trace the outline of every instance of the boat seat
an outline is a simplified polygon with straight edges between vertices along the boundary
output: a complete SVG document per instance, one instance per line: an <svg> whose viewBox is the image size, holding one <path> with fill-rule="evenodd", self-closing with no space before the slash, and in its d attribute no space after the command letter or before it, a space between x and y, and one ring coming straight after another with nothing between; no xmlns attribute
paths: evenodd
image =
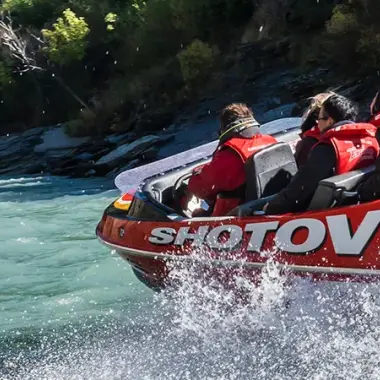
<svg viewBox="0 0 380 380"><path fill-rule="evenodd" d="M375 170L375 165L373 165L365 168L356 170L343 174L334 176L320 181L307 210L319 210L332 207L337 199L341 191L351 191L355 189L359 183L366 179L370 173Z"/></svg>
<svg viewBox="0 0 380 380"><path fill-rule="evenodd" d="M246 163L246 176L247 180L246 187L246 202L252 201L275 194L287 186L294 175L298 170L296 162L291 147L286 143L280 142L269 146L260 150L249 158Z"/></svg>
<svg viewBox="0 0 380 380"><path fill-rule="evenodd" d="M171 198L172 193L171 192L174 185L178 178L184 175L193 171L197 167L203 164L205 164L211 161L211 157L203 159L200 159L196 161L180 167L176 169L170 169L169 171L161 173L150 178L148 178L142 188L143 192L157 202L164 203Z"/></svg>
<svg viewBox="0 0 380 380"><path fill-rule="evenodd" d="M236 216L241 217L250 216L255 211L260 211L267 202L272 199L274 195L286 187L292 178L297 173L298 169L292 150L287 143L280 142L264 148L249 158L246 164L246 176L247 180L246 189L246 198L244 203L229 212L227 216Z"/></svg>

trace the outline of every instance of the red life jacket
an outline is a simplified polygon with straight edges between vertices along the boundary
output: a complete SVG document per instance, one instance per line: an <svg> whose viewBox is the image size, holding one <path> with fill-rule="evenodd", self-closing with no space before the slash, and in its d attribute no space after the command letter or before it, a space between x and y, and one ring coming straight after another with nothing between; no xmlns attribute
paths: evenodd
<svg viewBox="0 0 380 380"><path fill-rule="evenodd" d="M256 134L249 139L245 138L236 137L229 140L220 146L220 149L223 149L224 147L228 147L232 149L239 155L242 160L244 164L250 156L251 156L259 150L278 142L273 136L267 135Z"/></svg>
<svg viewBox="0 0 380 380"><path fill-rule="evenodd" d="M378 128L380 127L380 112L378 113L373 116L372 117L369 122L371 124Z"/></svg>
<svg viewBox="0 0 380 380"><path fill-rule="evenodd" d="M221 149L228 147L234 150L239 156L245 164L248 159L259 150L278 142L273 136L257 134L249 138L233 137L218 148ZM214 206L212 216L223 216L225 215L234 208L241 204L245 196L245 187L241 185L241 187L233 191L223 193L218 195Z"/></svg>
<svg viewBox="0 0 380 380"><path fill-rule="evenodd" d="M333 128L321 134L319 139L320 143L328 143L333 145L337 158L337 162L335 170L335 175L346 173L350 171L366 167L374 163L379 153L379 144L375 136L377 128L368 123L353 123L351 124L347 124Z"/></svg>
<svg viewBox="0 0 380 380"><path fill-rule="evenodd" d="M320 130L319 130L318 126L314 126L314 127L308 130L303 133L302 132L301 138L307 137L311 137L316 139L320 139L319 138L321 134Z"/></svg>

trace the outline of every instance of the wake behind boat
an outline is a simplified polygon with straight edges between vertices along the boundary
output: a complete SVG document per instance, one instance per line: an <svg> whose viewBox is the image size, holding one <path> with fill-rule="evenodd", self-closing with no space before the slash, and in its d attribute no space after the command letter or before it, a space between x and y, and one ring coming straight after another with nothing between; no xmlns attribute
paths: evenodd
<svg viewBox="0 0 380 380"><path fill-rule="evenodd" d="M193 249L201 251L210 258L212 265L228 273L240 267L252 281L256 281L261 270L268 260L273 260L282 269L290 271L299 276L310 276L315 279L334 281L368 281L377 280L380 275L378 248L380 236L378 229L380 220L379 201L355 205L344 205L343 191L353 190L374 167L358 170L321 181L307 211L279 216L269 216L250 210L255 201L248 201L235 209L229 216L191 218L187 210L178 210L173 199L173 193L197 166L208 161L218 142L214 142L146 166L122 173L115 181L124 194L106 209L96 231L98 239L129 262L138 278L151 288L161 288L168 284L168 260L193 260ZM253 178L257 178L255 192L256 198L261 198L271 185L273 178L284 172L293 174L298 170L293 155L295 145L299 138L300 118L288 118L263 125L262 129L276 137L278 143L263 149L253 156L251 164Z"/></svg>

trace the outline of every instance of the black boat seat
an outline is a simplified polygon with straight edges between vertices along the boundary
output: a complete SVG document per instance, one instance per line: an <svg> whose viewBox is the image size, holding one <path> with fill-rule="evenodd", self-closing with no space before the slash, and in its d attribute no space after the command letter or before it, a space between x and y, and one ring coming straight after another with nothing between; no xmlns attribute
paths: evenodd
<svg viewBox="0 0 380 380"><path fill-rule="evenodd" d="M288 144L283 142L279 142L262 149L250 157L246 163L246 176L247 180L246 187L246 197L245 201L248 202L275 194L287 186L291 179L298 170L297 165L292 150Z"/></svg>
<svg viewBox="0 0 380 380"><path fill-rule="evenodd" d="M356 170L343 174L334 176L320 181L307 210L317 210L326 209L332 207L339 196L341 191L353 191L369 174L375 170L375 165L372 165L365 168Z"/></svg>
<svg viewBox="0 0 380 380"><path fill-rule="evenodd" d="M277 193L287 186L292 178L297 173L298 169L293 153L289 145L283 142L280 142L264 148L249 158L246 164L246 176L247 180L246 189L246 198L245 203L235 208L228 213L228 216L235 216L242 217L252 215L253 211L257 211L262 210L263 206Z"/></svg>
<svg viewBox="0 0 380 380"><path fill-rule="evenodd" d="M143 192L157 202L164 203L171 198L172 193L171 192L172 188L177 180L179 178L184 175L193 171L196 167L207 163L211 161L211 157L207 158L201 159L186 165L177 169L167 171L154 176L148 179L142 188Z"/></svg>

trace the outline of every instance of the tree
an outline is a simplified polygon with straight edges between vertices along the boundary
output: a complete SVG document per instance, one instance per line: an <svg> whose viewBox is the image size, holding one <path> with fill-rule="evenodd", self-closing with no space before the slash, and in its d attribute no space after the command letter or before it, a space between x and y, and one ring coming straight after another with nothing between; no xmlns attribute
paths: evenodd
<svg viewBox="0 0 380 380"><path fill-rule="evenodd" d="M89 107L70 87L66 85L62 78L56 73L52 67L47 66L43 67L36 62L36 57L41 50L49 53L61 63L68 62L69 57L72 59L79 59L80 54L84 54L84 42L78 42L86 29L81 19L79 22L73 21L71 12L66 12L65 17L69 17L68 26L67 31L62 24L63 20L58 20L57 26L55 30L57 33L50 39L54 42L47 47L39 48L33 48L31 41L37 41L39 47L44 46L44 41L30 32L24 37L14 30L12 25L12 21L9 17L7 18L8 24L5 20L0 21L0 43L7 48L9 56L19 64L18 72L39 71L44 71L49 70L53 71L52 75L59 84L66 90L85 108L91 112ZM64 36L68 35L72 39L69 38L67 43L63 39L63 48L64 54L59 54L55 52L59 39L60 35ZM38 89L38 93L42 92L35 75L34 80Z"/></svg>
<svg viewBox="0 0 380 380"><path fill-rule="evenodd" d="M77 17L75 13L69 8L63 11L63 17L58 18L57 22L53 24L53 30L43 29L41 30L43 36L47 42L47 46L43 48L53 62L63 65L75 60L80 60L84 57L87 45L86 38L90 30L86 22L83 17Z"/></svg>

